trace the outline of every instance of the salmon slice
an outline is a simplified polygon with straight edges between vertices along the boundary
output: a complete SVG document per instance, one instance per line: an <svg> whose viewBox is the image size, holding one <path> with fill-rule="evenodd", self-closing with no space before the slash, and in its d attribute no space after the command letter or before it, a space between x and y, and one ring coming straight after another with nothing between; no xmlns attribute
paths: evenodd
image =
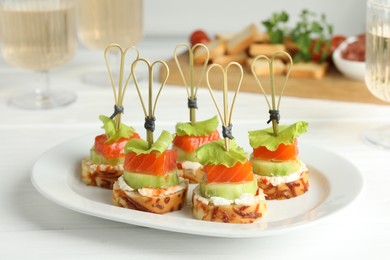
<svg viewBox="0 0 390 260"><path fill-rule="evenodd" d="M252 164L248 161L242 163L238 162L232 167L228 167L224 165L205 165L204 168L207 183L216 182L237 182L252 181L254 177L253 175Z"/></svg>
<svg viewBox="0 0 390 260"><path fill-rule="evenodd" d="M205 136L180 136L176 135L175 139L173 140L173 144L184 151L189 153L195 151L195 149L199 147L204 144L217 140L221 139L220 138L218 130L215 130L214 132L209 135Z"/></svg>
<svg viewBox="0 0 390 260"><path fill-rule="evenodd" d="M177 151L173 150L167 150L159 155L155 153L145 154L141 154L137 155L137 154L133 152L127 153L124 164L124 169L129 172L141 173L154 175L161 176L166 174L176 169Z"/></svg>
<svg viewBox="0 0 390 260"><path fill-rule="evenodd" d="M267 147L261 146L253 150L253 156L258 159L269 161L283 161L296 160L299 154L298 146L297 144L297 140L295 139L294 143L290 145L280 144L275 151L271 151L266 148Z"/></svg>

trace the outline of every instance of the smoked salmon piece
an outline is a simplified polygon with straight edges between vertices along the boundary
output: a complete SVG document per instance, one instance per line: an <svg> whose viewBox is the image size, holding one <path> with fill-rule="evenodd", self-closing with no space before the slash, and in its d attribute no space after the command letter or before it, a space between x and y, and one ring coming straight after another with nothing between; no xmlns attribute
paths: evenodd
<svg viewBox="0 0 390 260"><path fill-rule="evenodd" d="M296 139L293 144L289 145L281 144L278 147L275 151L271 151L266 148L265 146L261 146L253 150L253 156L258 159L269 161L285 161L296 160L299 154L297 143Z"/></svg>
<svg viewBox="0 0 390 260"><path fill-rule="evenodd" d="M186 136L180 136L176 135L175 139L173 140L173 144L177 147L188 153L196 151L194 150L204 144L217 140L221 139L220 138L218 130L215 130L214 132L209 135L205 136L190 136L184 135Z"/></svg>
<svg viewBox="0 0 390 260"><path fill-rule="evenodd" d="M248 160L244 163L237 162L233 167L228 167L222 164L218 165L205 165L204 168L207 183L218 182L239 182L252 181L254 177L253 172L252 165Z"/></svg>
<svg viewBox="0 0 390 260"><path fill-rule="evenodd" d="M125 158L124 167L125 171L131 172L149 174L153 175L160 176L164 175L176 169L177 151L173 150L167 150L159 155L153 152L149 154L141 154L137 155L136 153L132 152L128 153Z"/></svg>

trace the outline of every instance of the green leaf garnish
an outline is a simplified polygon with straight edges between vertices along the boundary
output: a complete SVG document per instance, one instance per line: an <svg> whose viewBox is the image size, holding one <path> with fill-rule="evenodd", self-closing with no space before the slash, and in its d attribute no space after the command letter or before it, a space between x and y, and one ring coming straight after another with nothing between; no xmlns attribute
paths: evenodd
<svg viewBox="0 0 390 260"><path fill-rule="evenodd" d="M201 164L206 165L217 165L222 164L228 167L233 167L237 162L244 163L247 159L248 155L243 148L239 147L233 138L230 143L230 147L228 151L225 150L224 145L224 140L220 140L209 143L202 146L196 149L196 154L198 159Z"/></svg>
<svg viewBox="0 0 390 260"><path fill-rule="evenodd" d="M120 124L118 131L116 131L115 126L115 121L112 119L103 115L100 115L99 118L103 123L102 127L105 131L105 133L107 137L106 143L114 142L120 139L121 138L129 138L136 132L134 128L121 123Z"/></svg>
<svg viewBox="0 0 390 260"><path fill-rule="evenodd" d="M283 11L279 13L273 13L271 17L267 20L262 21L262 23L266 29L269 36L270 43L275 44L279 43L283 43L286 32L286 27L282 25L288 22L289 18L288 14L284 11Z"/></svg>
<svg viewBox="0 0 390 260"><path fill-rule="evenodd" d="M178 136L186 136L184 135L193 136L206 136L212 134L218 126L219 122L217 116L215 116L210 119L193 123L188 123L180 122L176 124L176 132Z"/></svg>
<svg viewBox="0 0 390 260"><path fill-rule="evenodd" d="M275 151L279 145L283 143L283 144L288 145L293 144L295 139L303 133L307 131L308 123L303 121L301 121L289 126L279 126L279 131L277 136L274 135L272 127L266 129L251 131L249 131L249 140L251 147L255 149L260 146L264 146L271 151Z"/></svg>
<svg viewBox="0 0 390 260"><path fill-rule="evenodd" d="M167 131L163 130L161 134L158 139L154 142L150 148L147 141L142 139L132 139L126 144L124 149L126 153L133 152L137 154L137 155L142 154L148 154L152 152L156 152L158 155L162 153L167 150L167 149L172 142L175 136L171 134Z"/></svg>

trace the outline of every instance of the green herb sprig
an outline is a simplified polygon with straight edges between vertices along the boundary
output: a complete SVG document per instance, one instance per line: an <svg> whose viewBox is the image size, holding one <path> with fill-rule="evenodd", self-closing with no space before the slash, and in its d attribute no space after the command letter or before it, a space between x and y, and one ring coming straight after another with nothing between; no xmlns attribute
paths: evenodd
<svg viewBox="0 0 390 260"><path fill-rule="evenodd" d="M283 43L284 42L285 34L287 33L287 29L286 24L287 23L289 19L289 15L284 11L283 11L279 13L273 13L271 17L267 20L262 21L262 23L265 27L269 36L269 39L270 43L275 44Z"/></svg>
<svg viewBox="0 0 390 260"><path fill-rule="evenodd" d="M318 53L321 48L321 53L320 62L325 61L330 53L330 40L332 36L333 32L333 26L328 23L324 14L321 15L319 21L316 14L305 9L304 9L299 16L300 19L292 30L291 29L290 35L293 41L297 46L299 50L294 56L293 58L295 62L303 61L307 62L308 61L313 60L312 53ZM316 39L312 47L312 43L313 39Z"/></svg>

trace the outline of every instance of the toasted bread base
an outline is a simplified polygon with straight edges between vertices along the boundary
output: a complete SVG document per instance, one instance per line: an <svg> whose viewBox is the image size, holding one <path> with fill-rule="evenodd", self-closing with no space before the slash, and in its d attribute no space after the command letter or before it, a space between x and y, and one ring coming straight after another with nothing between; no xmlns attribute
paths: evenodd
<svg viewBox="0 0 390 260"><path fill-rule="evenodd" d="M293 198L303 194L308 190L309 186L308 173L307 169L302 172L300 179L287 183L282 183L278 185L274 186L270 183L264 183L261 178L261 176L255 174L258 180L258 185L263 191L266 196L266 200L281 200Z"/></svg>
<svg viewBox="0 0 390 260"><path fill-rule="evenodd" d="M260 200L256 203L250 206L244 205L238 205L234 204L230 205L224 205L218 206L211 203L205 204L203 200L204 198L200 196L199 186L197 186L194 191L192 198L193 208L193 214L196 219L207 221L228 223L247 224L252 223L262 217L267 209L265 200Z"/></svg>
<svg viewBox="0 0 390 260"><path fill-rule="evenodd" d="M89 159L85 157L82 161L81 168L81 175L80 175L82 182L89 186L95 186L104 188L108 189L112 189L113 187L114 182L121 176L122 176L123 172L122 170L107 170L103 171L99 170L92 171L89 166L91 163Z"/></svg>
<svg viewBox="0 0 390 260"><path fill-rule="evenodd" d="M202 168L199 168L195 170L190 168L184 168L181 166L182 169L178 171L178 176L188 180L192 184L200 183L204 175L204 172Z"/></svg>
<svg viewBox="0 0 390 260"><path fill-rule="evenodd" d="M188 188L188 182L185 189L181 190L169 195L165 196L161 196L149 197L143 196L135 190L133 191L125 191L120 188L118 182L114 183L112 200L114 205L125 208L148 212L159 214L162 214L182 209L185 204Z"/></svg>

